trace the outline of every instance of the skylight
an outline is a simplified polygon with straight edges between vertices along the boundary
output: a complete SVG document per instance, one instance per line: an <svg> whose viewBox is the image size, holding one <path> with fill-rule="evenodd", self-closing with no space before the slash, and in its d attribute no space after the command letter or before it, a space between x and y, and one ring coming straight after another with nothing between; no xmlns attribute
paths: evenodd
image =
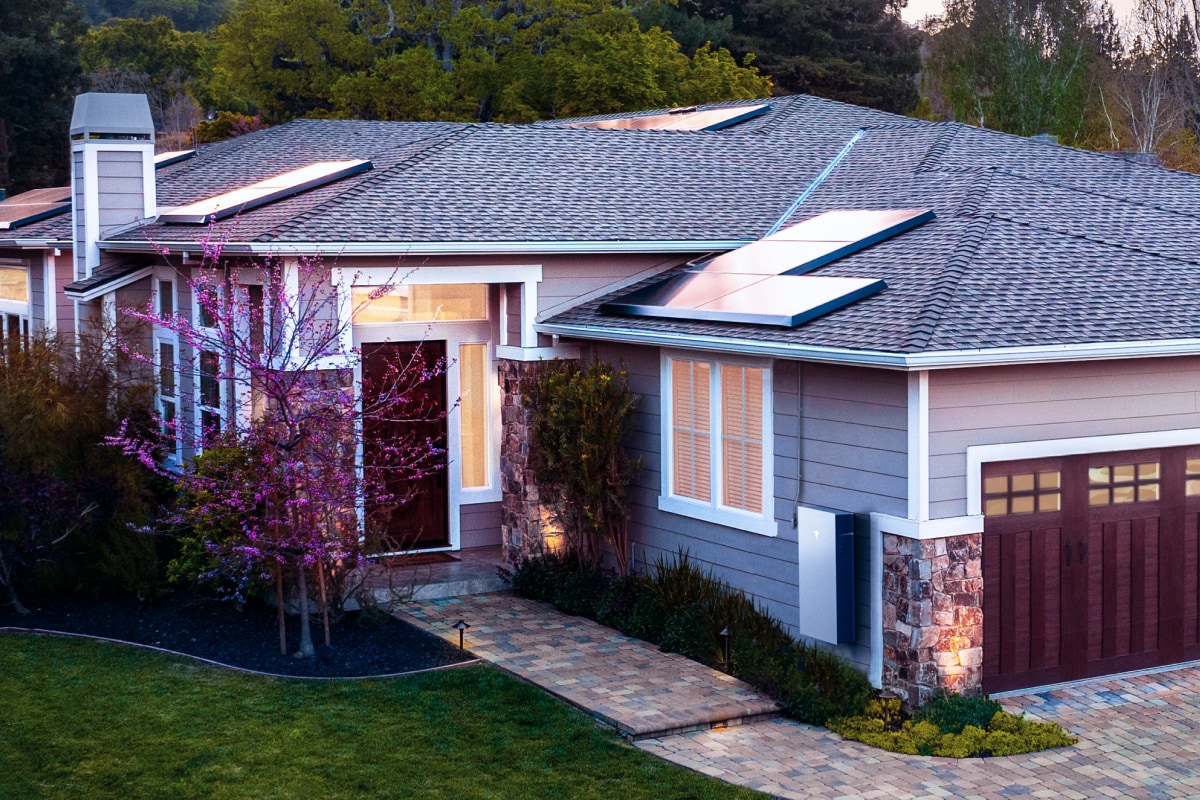
<svg viewBox="0 0 1200 800"><path fill-rule="evenodd" d="M178 151L169 151L156 154L154 158L155 167L160 168L174 164L193 157L197 154L195 150L182 150Z"/></svg>
<svg viewBox="0 0 1200 800"><path fill-rule="evenodd" d="M365 160L350 160L346 161L320 162L298 169L210 198L164 211L159 216L160 221L171 223L205 224L331 183L337 180L372 169L372 162Z"/></svg>
<svg viewBox="0 0 1200 800"><path fill-rule="evenodd" d="M761 115L770 108L768 103L745 106L723 107L701 110L691 107L674 109L665 114L633 116L593 121L573 123L570 127L601 129L715 131Z"/></svg>
<svg viewBox="0 0 1200 800"><path fill-rule="evenodd" d="M12 229L60 214L70 209L70 187L60 187L59 188L37 189L19 194L0 202L0 230Z"/></svg>
<svg viewBox="0 0 1200 800"><path fill-rule="evenodd" d="M886 289L885 281L869 278L820 277L803 274L935 218L931 211L916 209L895 210L851 210L830 212L817 216L738 249L672 274L661 280L600 305L600 313L609 314L794 327Z"/></svg>

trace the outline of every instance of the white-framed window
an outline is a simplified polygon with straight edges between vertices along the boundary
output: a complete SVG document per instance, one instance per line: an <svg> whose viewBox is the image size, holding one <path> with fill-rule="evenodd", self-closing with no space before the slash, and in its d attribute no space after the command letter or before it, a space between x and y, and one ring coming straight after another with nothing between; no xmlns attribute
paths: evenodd
<svg viewBox="0 0 1200 800"><path fill-rule="evenodd" d="M225 411L228 405L226 395L227 387L221 377L225 372L221 360L221 354L217 351L200 348L194 352L194 399L196 435L198 449L202 449L207 439L225 430L227 423ZM193 297L193 325L202 332L211 332L216 339L215 323L198 297Z"/></svg>
<svg viewBox="0 0 1200 800"><path fill-rule="evenodd" d="M772 373L769 361L679 353L662 354L662 489L658 507L665 511L690 516L734 528L774 536L779 530L774 518L773 477Z"/></svg>
<svg viewBox="0 0 1200 800"><path fill-rule="evenodd" d="M24 266L0 265L0 341L2 354L28 348L31 332L30 306L31 290L29 269Z"/></svg>
<svg viewBox="0 0 1200 800"><path fill-rule="evenodd" d="M179 358L180 354L177 334L167 328L156 326L153 337L155 377L157 400L157 409L169 441L173 442L173 449L167 455L168 462L179 463L182 455L180 438L176 427L179 423L180 393ZM175 281L168 279L155 279L155 309L160 318L168 318L174 315L177 304Z"/></svg>

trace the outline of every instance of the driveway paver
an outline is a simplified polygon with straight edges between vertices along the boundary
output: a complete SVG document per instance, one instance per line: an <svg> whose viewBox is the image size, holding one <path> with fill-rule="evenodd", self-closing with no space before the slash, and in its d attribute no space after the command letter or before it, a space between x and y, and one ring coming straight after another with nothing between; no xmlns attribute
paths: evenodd
<svg viewBox="0 0 1200 800"><path fill-rule="evenodd" d="M1194 666L1132 677L1117 678L1001 698L1005 707L1042 720L1057 721L1081 739L1077 746L1016 757L959 760L894 754L850 742L826 730L778 718L762 719L776 710L773 704L737 680L584 619L563 615L547 605L499 594L415 603L406 612L419 626L457 642L452 624L460 618L471 624L466 644L476 655L543 687L623 731L644 750L712 777L785 798L1064 798L1200 798L1200 668ZM713 729L709 724L725 714L748 723Z"/></svg>

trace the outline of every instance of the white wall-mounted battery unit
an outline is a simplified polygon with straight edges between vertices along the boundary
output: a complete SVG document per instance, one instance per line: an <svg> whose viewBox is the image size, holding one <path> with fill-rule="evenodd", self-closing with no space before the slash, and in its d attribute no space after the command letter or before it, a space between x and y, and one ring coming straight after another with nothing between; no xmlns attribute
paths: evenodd
<svg viewBox="0 0 1200 800"><path fill-rule="evenodd" d="M799 506L797 510L797 526L799 546L799 631L802 635L831 644L855 642L854 563L854 515L847 512L811 506Z"/></svg>

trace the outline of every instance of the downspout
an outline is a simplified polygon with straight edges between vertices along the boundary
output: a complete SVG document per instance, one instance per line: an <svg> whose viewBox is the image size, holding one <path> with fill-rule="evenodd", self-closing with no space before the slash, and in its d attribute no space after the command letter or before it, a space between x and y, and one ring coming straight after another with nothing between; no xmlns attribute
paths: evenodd
<svg viewBox="0 0 1200 800"><path fill-rule="evenodd" d="M777 232L807 198L818 188L850 151L855 144L865 135L865 129L860 128L851 138L835 157L789 207L764 235L764 238Z"/></svg>

